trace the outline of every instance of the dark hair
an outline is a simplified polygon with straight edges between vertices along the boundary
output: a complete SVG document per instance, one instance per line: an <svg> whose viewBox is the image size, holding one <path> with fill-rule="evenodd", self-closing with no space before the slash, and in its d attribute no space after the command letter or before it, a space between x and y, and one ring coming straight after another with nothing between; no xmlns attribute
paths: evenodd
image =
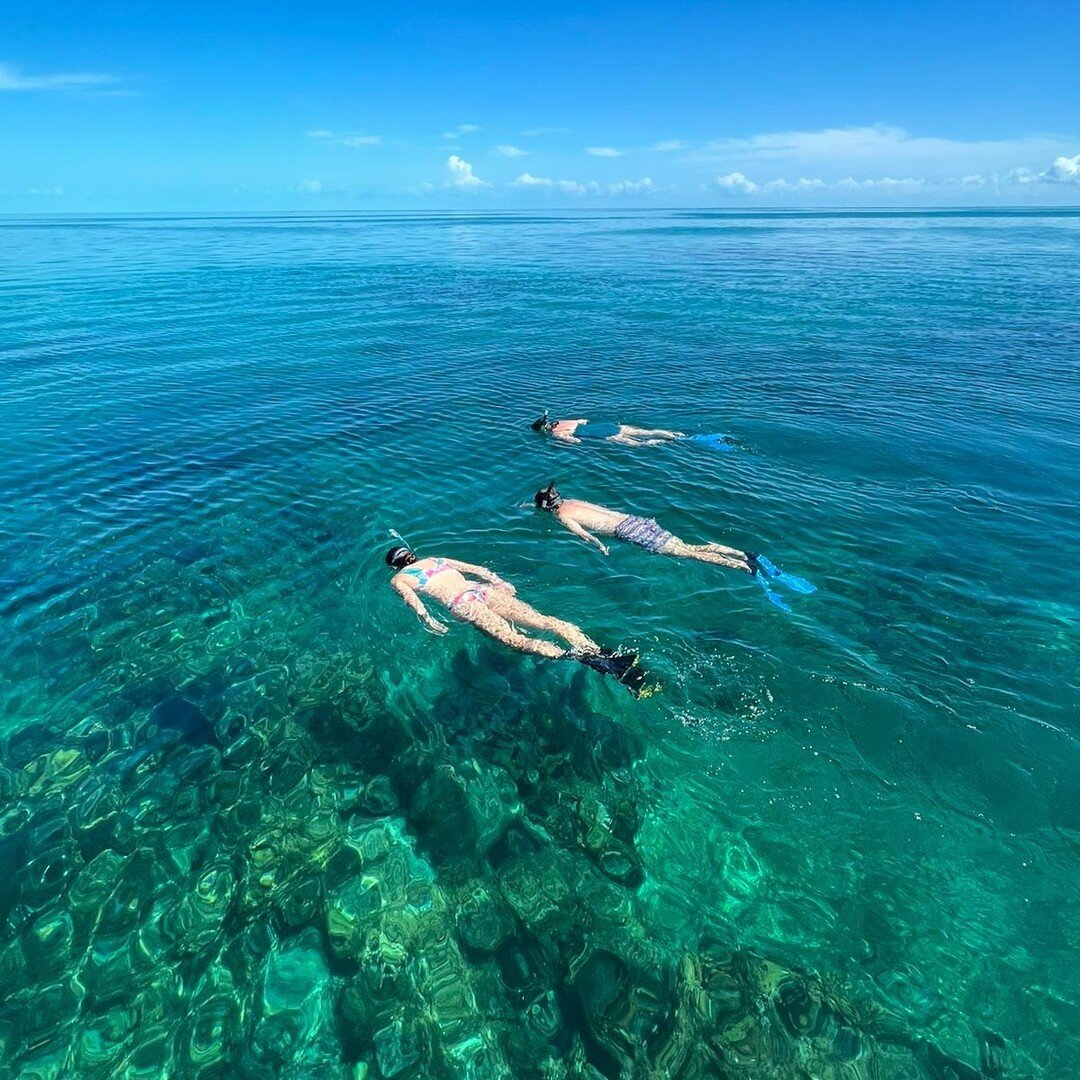
<svg viewBox="0 0 1080 1080"><path fill-rule="evenodd" d="M537 491L534 497L535 505L539 508L545 510L551 510L556 508L561 503L562 498L555 486L554 482L550 482L547 488Z"/></svg>
<svg viewBox="0 0 1080 1080"><path fill-rule="evenodd" d="M416 556L409 548L402 546L396 546L389 549L385 556L385 561L387 565L397 569L401 569L416 561Z"/></svg>
<svg viewBox="0 0 1080 1080"><path fill-rule="evenodd" d="M546 415L537 419L531 424L532 430L539 432L544 430L549 426L549 422Z"/></svg>

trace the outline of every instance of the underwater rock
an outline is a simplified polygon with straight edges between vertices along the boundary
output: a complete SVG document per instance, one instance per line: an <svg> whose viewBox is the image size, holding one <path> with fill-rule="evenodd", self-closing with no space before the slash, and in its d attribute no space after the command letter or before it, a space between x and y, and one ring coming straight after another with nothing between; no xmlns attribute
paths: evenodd
<svg viewBox="0 0 1080 1080"><path fill-rule="evenodd" d="M494 954L513 931L514 927L511 915L504 905L482 886L477 886L460 903L457 910L456 923L459 938L473 953Z"/></svg>
<svg viewBox="0 0 1080 1080"><path fill-rule="evenodd" d="M19 900L21 875L28 859L30 847L29 838L25 829L17 828L18 830L6 835L0 833L0 926L4 922Z"/></svg>
<svg viewBox="0 0 1080 1080"><path fill-rule="evenodd" d="M923 1051L928 1073L932 1080L984 1080L980 1071L949 1055L932 1043L926 1041L923 1045Z"/></svg>
<svg viewBox="0 0 1080 1080"><path fill-rule="evenodd" d="M508 860L499 867L497 878L501 895L519 920L535 934L543 935L567 903L571 895L571 889L560 865L551 848L546 848L529 855L519 855Z"/></svg>
<svg viewBox="0 0 1080 1080"><path fill-rule="evenodd" d="M73 1056L78 1075L82 1077L107 1076L113 1073L122 1060L138 1022L137 1012L133 1008L117 1005L91 1019L76 1038L73 1047Z"/></svg>
<svg viewBox="0 0 1080 1080"><path fill-rule="evenodd" d="M171 557L175 563L182 567L187 567L210 558L215 552L215 545L207 541L195 541L185 544L172 553Z"/></svg>
<svg viewBox="0 0 1080 1080"><path fill-rule="evenodd" d="M777 1015L788 1032L794 1037L804 1036L808 1037L816 1034L820 1026L822 1002L818 993L811 987L800 981L790 978L784 980L778 985L774 1005Z"/></svg>
<svg viewBox="0 0 1080 1080"><path fill-rule="evenodd" d="M1007 1063L1007 1047L1004 1039L996 1033L984 1030L978 1033L978 1037L980 1053L980 1067L982 1071L989 1080L1000 1080L1005 1074Z"/></svg>
<svg viewBox="0 0 1080 1080"><path fill-rule="evenodd" d="M520 810L515 786L506 771L470 761L459 765L441 764L418 786L410 806L410 816L428 848L440 859L474 859L483 856L501 837Z"/></svg>
<svg viewBox="0 0 1080 1080"><path fill-rule="evenodd" d="M599 1055L592 1062L604 1071L617 1061L617 1068L625 1071L642 1070L663 1042L664 1029L669 1025L672 1002L671 990L665 983L663 971L631 969L621 957L604 949L594 949L578 969L572 984L589 1034Z"/></svg>
<svg viewBox="0 0 1080 1080"><path fill-rule="evenodd" d="M395 813L399 808L399 801L388 776L384 775L376 775L365 787L361 802L363 809L372 814L379 816Z"/></svg>
<svg viewBox="0 0 1080 1080"><path fill-rule="evenodd" d="M470 1080L514 1080L513 1075L500 1048L487 1036L478 1034L470 1036L457 1043L445 1047L442 1054L452 1077L466 1077Z"/></svg>
<svg viewBox="0 0 1080 1080"><path fill-rule="evenodd" d="M216 1067L222 1068L242 1034L243 996L230 969L220 953L208 966L190 995L190 1007L177 1039L177 1051L182 1061L194 1072L211 1071Z"/></svg>
<svg viewBox="0 0 1080 1080"><path fill-rule="evenodd" d="M32 796L47 791L63 790L78 785L89 773L92 767L91 763L82 749L65 748L53 751L37 759L26 768L33 778L27 793Z"/></svg>
<svg viewBox="0 0 1080 1080"><path fill-rule="evenodd" d="M400 1076L419 1064L426 1056L426 1042L422 1028L417 1022L398 1019L374 1034L374 1042L377 1061L382 1076L388 1080Z"/></svg>
<svg viewBox="0 0 1080 1080"><path fill-rule="evenodd" d="M300 1054L305 1046L316 1041L329 1018L331 987L328 970L315 929L309 928L270 952L265 963L258 1020L252 1036L252 1051L255 1059L273 1068L279 1069Z"/></svg>
<svg viewBox="0 0 1080 1080"><path fill-rule="evenodd" d="M235 880L232 870L227 864L219 862L208 867L200 874L194 885L175 902L163 920L162 927L166 940L170 941L175 956L195 955L208 949L217 937L231 905L235 888Z"/></svg>
<svg viewBox="0 0 1080 1080"><path fill-rule="evenodd" d="M92 780L82 786L79 798L71 808L70 815L73 835L78 845L83 860L89 862L104 850L111 846L121 803L119 795L114 784L96 780Z"/></svg>
<svg viewBox="0 0 1080 1080"><path fill-rule="evenodd" d="M282 890L280 897L275 897L275 905L287 927L298 928L313 921L323 901L323 890L321 878L316 877L308 877L290 884L289 888Z"/></svg>
<svg viewBox="0 0 1080 1080"><path fill-rule="evenodd" d="M74 926L71 914L68 910L54 906L51 910L40 913L21 937L22 949L29 969L37 980L48 980L60 977L71 965L74 954Z"/></svg>

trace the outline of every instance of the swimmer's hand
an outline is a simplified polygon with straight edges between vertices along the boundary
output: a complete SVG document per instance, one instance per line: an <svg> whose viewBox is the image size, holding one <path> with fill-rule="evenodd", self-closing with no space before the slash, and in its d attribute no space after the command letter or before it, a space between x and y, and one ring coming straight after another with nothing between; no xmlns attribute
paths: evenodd
<svg viewBox="0 0 1080 1080"><path fill-rule="evenodd" d="M510 583L497 576L495 576L492 581L493 586L507 593L512 596L516 596L516 588Z"/></svg>
<svg viewBox="0 0 1080 1080"><path fill-rule="evenodd" d="M425 627L429 632L440 636L446 634L448 630L447 625L433 618L429 617L426 619L422 620Z"/></svg>
<svg viewBox="0 0 1080 1080"><path fill-rule="evenodd" d="M610 551L609 547L601 543L598 544L598 545L603 555L608 556L610 555Z"/></svg>

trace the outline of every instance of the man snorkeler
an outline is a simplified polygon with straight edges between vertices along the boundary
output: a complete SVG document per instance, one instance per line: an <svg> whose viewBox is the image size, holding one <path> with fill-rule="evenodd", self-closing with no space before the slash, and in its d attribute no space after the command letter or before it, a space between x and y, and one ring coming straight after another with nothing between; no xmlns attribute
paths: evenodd
<svg viewBox="0 0 1080 1080"><path fill-rule="evenodd" d="M602 441L629 447L654 446L679 441L691 441L719 449L734 449L735 443L730 437L718 434L700 435L690 435L674 430L656 428L650 429L615 423L601 422L591 422L586 419L563 419L551 420L546 413L530 425L534 431L551 435L556 440L567 443L597 442Z"/></svg>
<svg viewBox="0 0 1080 1080"><path fill-rule="evenodd" d="M639 546L650 552L724 566L746 572L757 579L771 601L785 610L791 609L769 586L772 580L797 592L807 594L816 591L816 587L803 579L781 571L763 555L744 551L716 543L690 544L661 527L655 519L645 518L580 500L564 499L553 483L535 493L534 502L539 509L554 513L559 522L577 537L598 547L607 556L610 549L595 535L608 536Z"/></svg>

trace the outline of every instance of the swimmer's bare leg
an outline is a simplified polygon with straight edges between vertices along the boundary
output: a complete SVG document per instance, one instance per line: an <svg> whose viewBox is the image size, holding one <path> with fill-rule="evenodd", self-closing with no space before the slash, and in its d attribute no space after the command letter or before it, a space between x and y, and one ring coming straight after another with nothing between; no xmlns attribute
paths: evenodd
<svg viewBox="0 0 1080 1080"><path fill-rule="evenodd" d="M647 429L639 428L623 425L620 433L640 438L647 438L659 441L666 441L684 437L684 433L667 429Z"/></svg>
<svg viewBox="0 0 1080 1080"><path fill-rule="evenodd" d="M752 573L752 569L745 554L734 549L725 548L721 545L690 545L678 538L672 538L661 550L662 554L730 567Z"/></svg>
<svg viewBox="0 0 1080 1080"><path fill-rule="evenodd" d="M578 627L570 622L546 615L516 597L504 592L489 593L487 604L489 608L505 619L532 628L552 633L562 638L573 648L585 651L597 651L599 646Z"/></svg>
<svg viewBox="0 0 1080 1080"><path fill-rule="evenodd" d="M554 643L543 639L531 638L515 630L505 618L495 612L484 602L477 600L468 600L458 605L454 613L459 618L472 624L490 637L517 651L552 659L564 657L565 651Z"/></svg>

